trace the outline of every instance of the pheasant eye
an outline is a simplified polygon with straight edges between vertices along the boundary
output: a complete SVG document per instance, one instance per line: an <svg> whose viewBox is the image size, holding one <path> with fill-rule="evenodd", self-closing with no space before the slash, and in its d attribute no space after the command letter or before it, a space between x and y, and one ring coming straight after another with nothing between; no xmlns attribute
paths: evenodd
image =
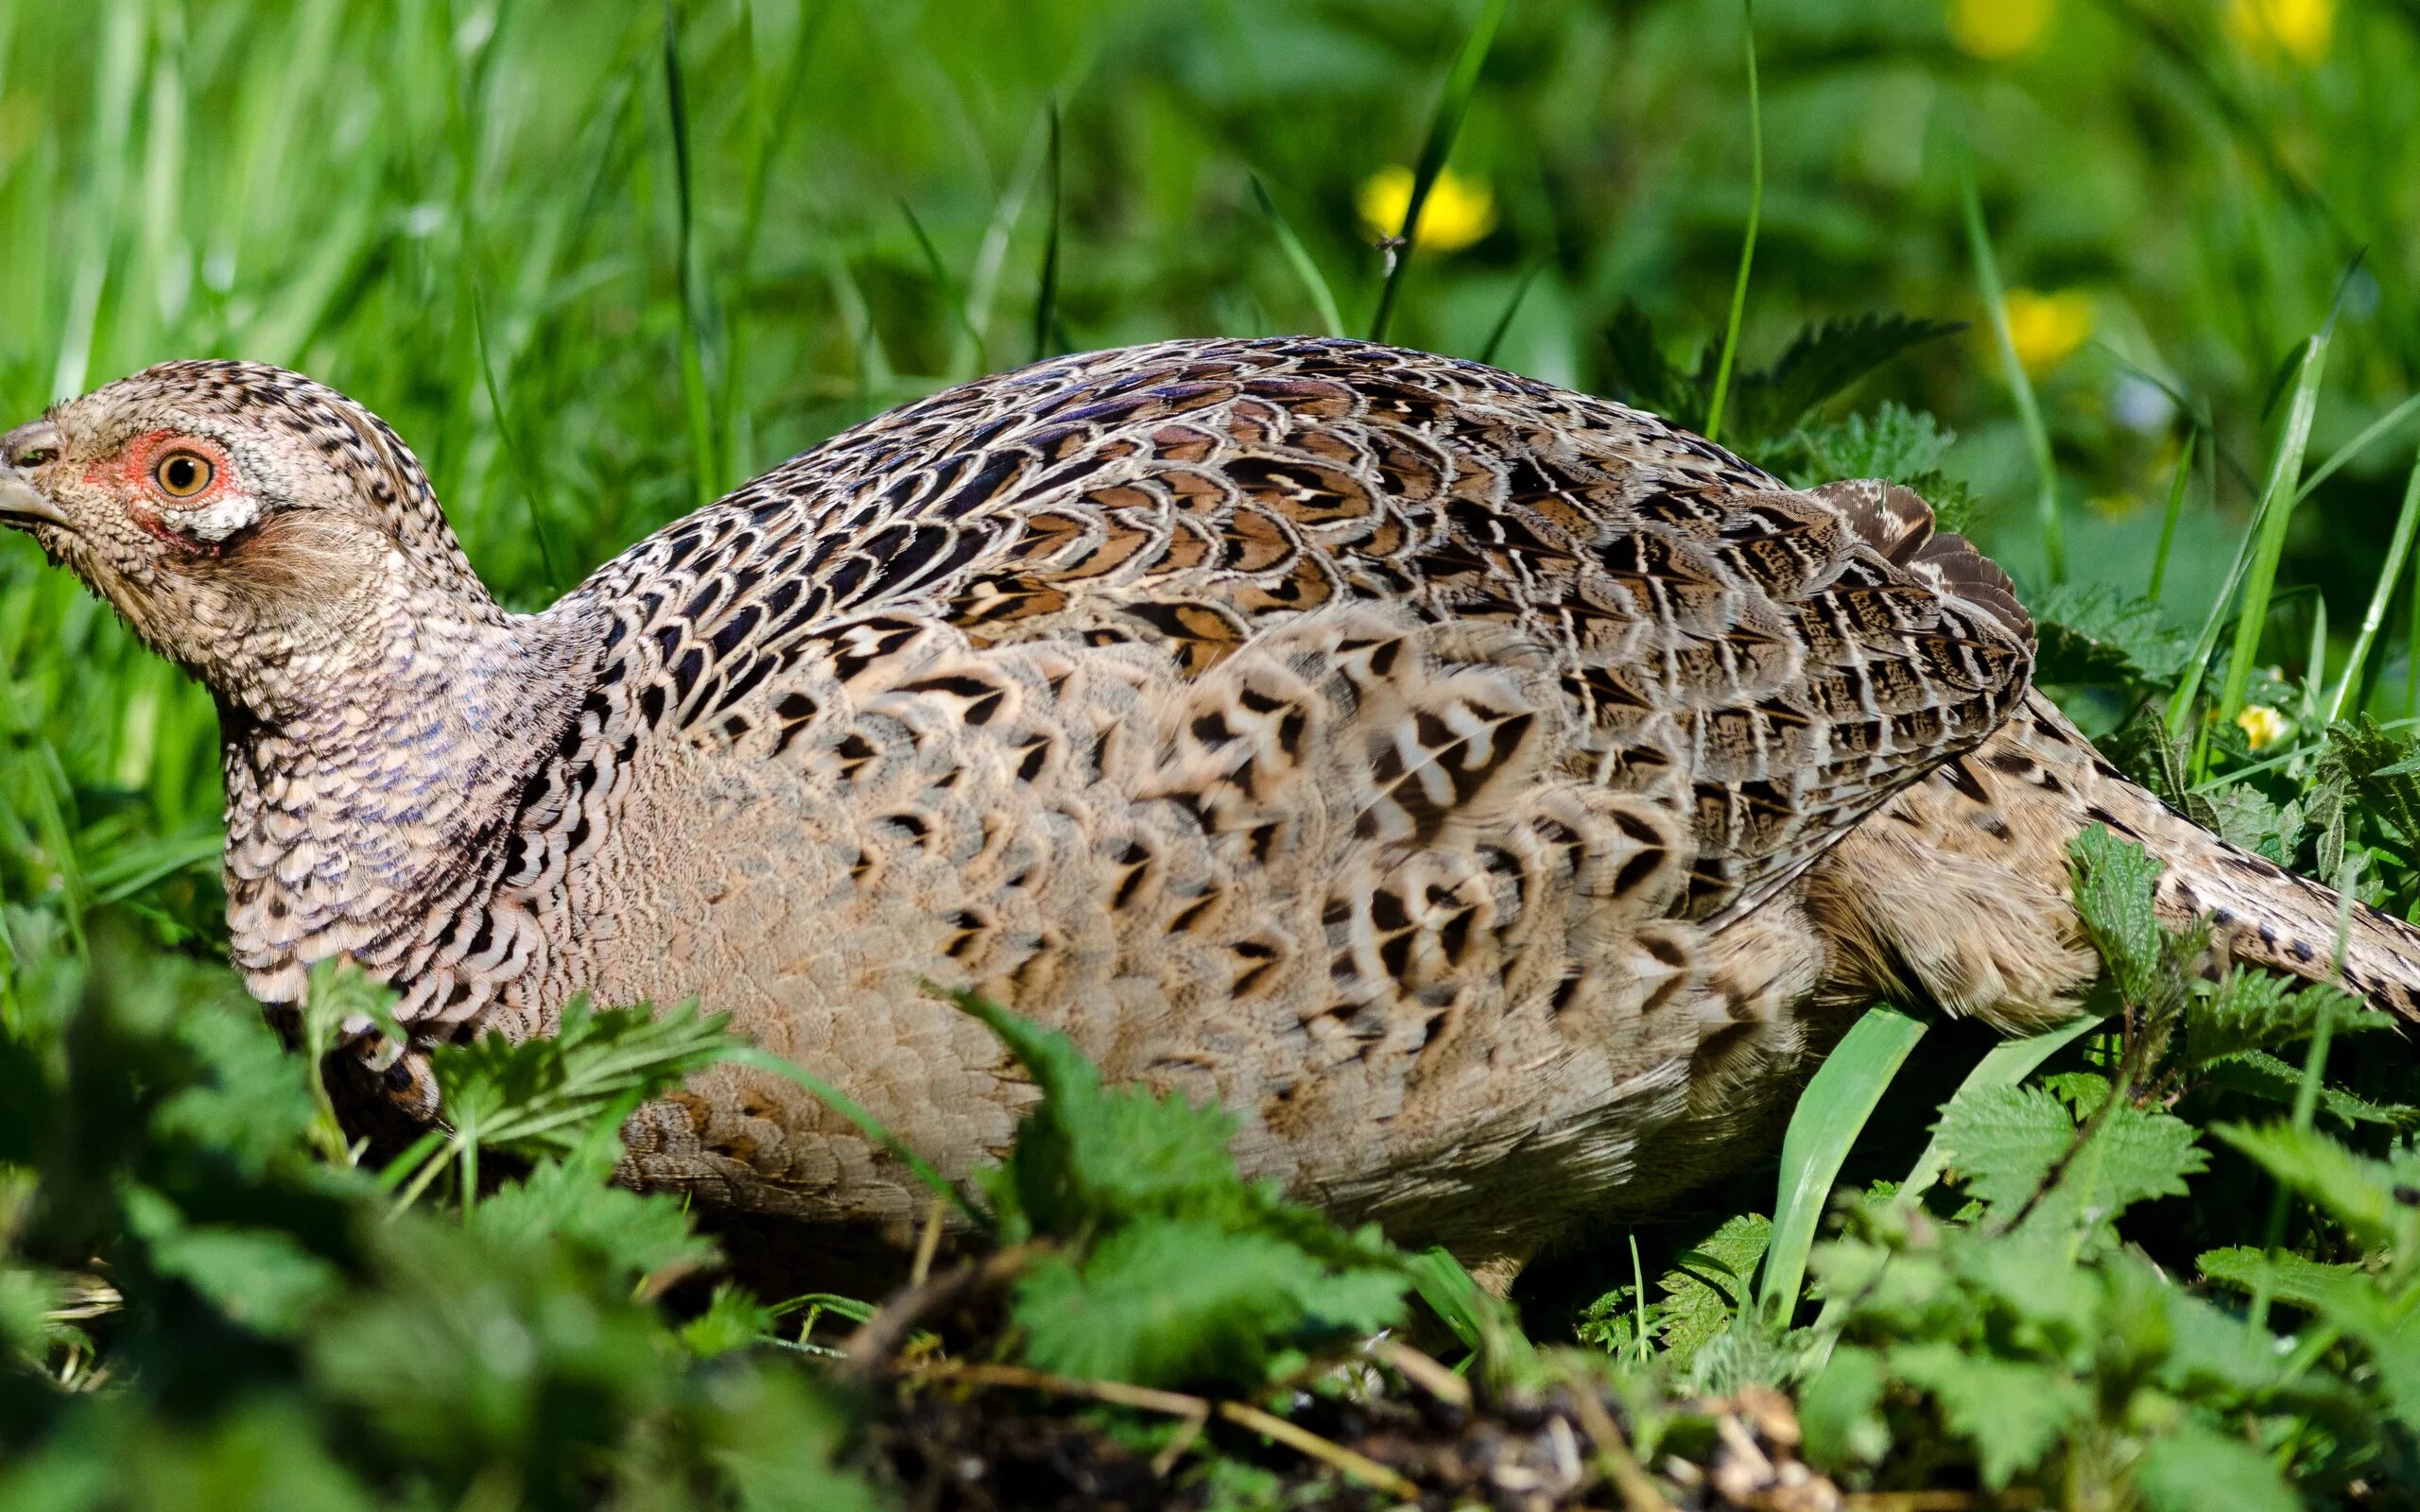
<svg viewBox="0 0 2420 1512"><path fill-rule="evenodd" d="M177 452L162 457L154 466L152 472L153 481L164 494L175 499L190 499L208 490L215 476L215 465L207 459L190 453Z"/></svg>

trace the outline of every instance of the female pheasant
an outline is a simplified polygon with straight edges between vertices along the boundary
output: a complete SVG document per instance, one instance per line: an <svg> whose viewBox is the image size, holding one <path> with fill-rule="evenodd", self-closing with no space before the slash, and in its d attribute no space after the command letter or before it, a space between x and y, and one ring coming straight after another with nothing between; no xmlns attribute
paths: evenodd
<svg viewBox="0 0 2420 1512"><path fill-rule="evenodd" d="M2141 840L2167 862L2162 906L2210 920L2236 955L2312 978L2336 974L2337 898L2195 828L2118 775L2030 684L2032 629L2005 576L1902 489L1866 481L1801 491L1649 415L1474 364L1347 340L1178 341L1053 360L924 399L839 436L631 548L543 613L509 614L480 586L405 443L358 404L291 372L223 361L163 365L71 402L0 440L0 507L217 696L224 733L229 914L236 962L265 1004L295 1004L311 963L342 954L393 986L416 1047L487 1031L543 1036L573 995L724 1008L766 1048L822 1073L954 1177L1004 1145L1029 1092L987 1033L925 987L966 987L1065 1031L1112 1075L1223 1102L1239 1119L1242 1163L1302 1196L1480 1263L1513 1258L1585 1213L1647 1207L1754 1145L1847 1010L1887 991L2018 1029L2066 1014L2096 968L2066 898L2066 845L2091 821ZM906 1228L912 1186L875 1145L783 1080L727 1069L633 1121L629 1175L762 1213ZM2357 906L2341 975L2381 1006L2415 1014L2420 935ZM407 1056L390 1095L437 1115Z"/></svg>

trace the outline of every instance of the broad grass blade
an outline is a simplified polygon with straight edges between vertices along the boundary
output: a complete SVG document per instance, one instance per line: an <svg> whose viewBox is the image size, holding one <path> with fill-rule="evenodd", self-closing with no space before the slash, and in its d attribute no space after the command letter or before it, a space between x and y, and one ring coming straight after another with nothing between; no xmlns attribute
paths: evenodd
<svg viewBox="0 0 2420 1512"><path fill-rule="evenodd" d="M1825 1059L1802 1096L1785 1137L1772 1240L1762 1268L1759 1307L1768 1318L1782 1321L1795 1309L1820 1216L1847 1155L1893 1077L1926 1031L1927 1022L1893 1005L1878 1003L1864 1014Z"/></svg>

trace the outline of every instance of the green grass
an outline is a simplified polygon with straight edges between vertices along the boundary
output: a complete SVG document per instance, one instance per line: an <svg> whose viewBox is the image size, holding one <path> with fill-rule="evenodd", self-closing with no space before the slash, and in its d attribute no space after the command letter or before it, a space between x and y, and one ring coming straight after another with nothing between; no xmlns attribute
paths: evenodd
<svg viewBox="0 0 2420 1512"><path fill-rule="evenodd" d="M300 366L377 408L422 454L475 562L508 603L529 609L696 504L873 412L1035 352L1190 335L1359 329L1606 393L1637 382L1607 333L1632 301L1720 397L1673 369L1668 398L1793 478L1852 464L1921 479L2014 575L2046 624L2045 681L2114 757L2230 836L2409 916L2420 901L2409 722L2420 717L2410 548L2420 508L2409 422L2420 386L2418 9L2342 5L2327 55L2310 62L2234 41L2215 7L2060 0L2045 35L2006 60L1962 52L1938 8L1816 0L1743 13L1735 0L1578 5L1312 0L971 6L536 0L0 0L0 424L152 360L220 353ZM1643 1382L1792 1381L1847 1475L1879 1486L1987 1474L2015 1450L1960 1437L1957 1380L1897 1346L1942 1340L1841 1290L1862 1256L1942 1279L1927 1297L2048 1337L2066 1323L1985 1296L1992 1212L1950 1137L1987 1112L2091 1144L2181 1121L2208 1162L2112 1228L2062 1235L2072 1274L2123 1317L2205 1304L2273 1329L2309 1398L2217 1405L2008 1343L1995 1361L2052 1398L2078 1380L2149 1415L2235 1413L2210 1465L2257 1445L2272 1465L2342 1469L2344 1400L2378 1405L2411 1365L2371 1349L2353 1300L2322 1310L2306 1263L2409 1278L2410 1241L2365 1230L2304 1140L2328 1132L2369 1158L2409 1148L2410 1052L2375 1035L2181 1074L2123 1013L2114 1028L2003 1048L1947 1024L1818 1087L1791 1149L1631 1235L1604 1235L1544 1264L1514 1297L1530 1339L1614 1342ZM393 1246L328 1239L389 1200L324 1177L332 1139L297 1083L273 1097L290 1150L127 1141L128 1181L199 1205L232 1161L285 1174L225 1184L268 1211L255 1268L292 1286L197 1294L213 1244L41 1156L12 1157L96 1204L85 1228L1 1171L0 1330L58 1374L174 1394L178 1351L251 1350L268 1412L337 1413L368 1362L414 1358L370 1302L348 1314L352 1356L233 1322L230 1308L303 1309L321 1262L383 1268L378 1298L429 1308L457 1340L570 1306L619 1342L588 1379L600 1423L669 1423L650 1452L729 1463L781 1452L781 1424L712 1391L712 1369L644 1370L687 1327L743 1344L779 1331L735 1299L701 1321L658 1308L631 1251L496 1234L516 1206L450 1198L478 1142L432 1148L392 1184L421 1194ZM184 1054L233 1063L266 1044L224 1029L216 730L210 702L16 537L0 541L0 1024L54 1082L114 1108ZM510 1414L400 1425L374 1485L436 1504L510 1505L550 1437L507 1438ZM1801 414L1777 415L1772 363L1813 322L1872 313L1965 322ZM1497 227L1470 248L1386 255L1353 202L1376 168L1412 164L1423 192L1446 163L1494 195ZM107 1251L133 1314L66 1346L6 1293L9 1276L68 1274ZM2095 329L2068 352L2019 352L2003 288L2087 294ZM130 1441L166 1464L239 1463L249 1418L197 1431L164 1418ZM827 1439L842 1432L816 1389L744 1347L745 1378ZM436 1308L423 1267L474 1260L522 1272L498 1297ZM2089 1417L2058 1428L2062 1474L2151 1451ZM1431 1265L1415 1271L1472 1334L1520 1335ZM1822 1220L1831 1189L1911 1176L1920 1192ZM1800 1333L1732 1328L1760 1255L1769 1321ZM2255 751L2232 715L2257 703L2293 725ZM0 1452L31 1406L15 1375L0 1389ZM545 1333L544 1359L578 1378L573 1335ZM69 1032L132 1015L100 1051ZM281 1473L342 1477L299 1452Z"/></svg>

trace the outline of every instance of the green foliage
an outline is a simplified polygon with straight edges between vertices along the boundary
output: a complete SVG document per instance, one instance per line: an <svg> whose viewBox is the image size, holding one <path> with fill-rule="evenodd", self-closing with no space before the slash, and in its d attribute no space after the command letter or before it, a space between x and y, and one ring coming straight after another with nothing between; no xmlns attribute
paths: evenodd
<svg viewBox="0 0 2420 1512"><path fill-rule="evenodd" d="M30 1198L7 1210L0 1321L15 1361L0 1370L0 1508L447 1505L498 1492L527 1507L871 1505L862 1484L834 1460L855 1409L779 1354L741 1346L763 1339L762 1313L726 1296L687 1328L649 1297L714 1258L677 1201L610 1186L628 1105L728 1048L720 1028L691 1014L573 1014L565 1040L464 1051L445 1063L523 1174L493 1183L478 1204L399 1206L400 1173L360 1170L315 1138L320 1108L307 1071L218 973L127 954L130 970L87 976L71 961L20 957L27 975L64 978L78 1005L46 1025L20 1014L0 1053L0 1098L26 1125L0 1160L38 1178Z"/></svg>
<svg viewBox="0 0 2420 1512"><path fill-rule="evenodd" d="M1900 355L1962 329L1957 324L1906 317L1871 315L1819 322L1801 329L1770 368L1734 372L1726 400L1725 430L1733 446L1749 450L1785 438L1814 412ZM1634 301L1625 301L1603 330L1604 340L1617 391L1630 402L1695 429L1702 429L1711 402L1720 357L1713 346L1702 351L1693 368L1677 367L1667 357L1650 316ZM1896 438L1904 448L1907 432ZM1843 451L1852 443L1835 442Z"/></svg>
<svg viewBox="0 0 2420 1512"><path fill-rule="evenodd" d="M1729 1216L1709 1233L1682 1251L1657 1280L1655 1299L1643 1303L1635 1287L1617 1288L1589 1306L1576 1329L1581 1341L1617 1355L1644 1352L1643 1346L1651 1342L1667 1353L1674 1366L1685 1368L1703 1348L1725 1332L1753 1297L1749 1286L1772 1237L1772 1222L1762 1214L1744 1213Z"/></svg>
<svg viewBox="0 0 2420 1512"><path fill-rule="evenodd" d="M2343 994L2235 969L2213 980L2200 970L2207 937L2164 928L2152 904L2161 868L2140 849L2095 827L2072 847L2077 914L2107 962L2111 1033L2044 1036L2041 1052L2005 1046L2006 1076L1979 1073L1944 1106L1913 1177L1842 1203L1841 1230L1812 1254L1821 1314L1795 1332L1692 1267L1669 1267L1642 1342L1635 1289L1617 1287L1583 1315L1582 1339L1632 1361L1651 1346L1658 1379L1701 1377L1711 1342L1795 1390L1809 1459L1856 1486L1889 1491L1970 1478L1991 1490L2032 1487L2066 1504L2270 1508L2338 1500L2361 1486L2420 1486L2420 1440L2411 1417L2420 1378L2420 1154L2402 1143L2370 1154L2305 1124L2214 1122L2212 1113L2277 1100L2295 1107L2304 1074L2276 1052L2376 1023ZM2212 1144L2271 1177L2300 1202L2308 1228L2292 1248L2259 1241L2258 1208L2237 1197L2247 1167L2213 1162ZM2327 1084L2312 1103L2370 1138L2404 1126L2405 1111ZM1712 1229L1736 1246L1763 1233L1762 1220L1741 1213ZM2176 1239L2180 1212L2194 1234L2240 1236L2197 1252ZM2257 1310L2273 1303L2308 1321L2273 1333ZM1803 1105L1798 1124L1828 1116Z"/></svg>
<svg viewBox="0 0 2420 1512"><path fill-rule="evenodd" d="M1390 1326L1402 1319L1413 1271L1372 1228L1349 1235L1281 1198L1273 1183L1243 1181L1227 1148L1235 1121L1220 1109L1137 1089L1109 1089L1067 1039L969 995L956 1001L1000 1037L1044 1094L1020 1125L1014 1148L982 1181L1004 1241L1051 1245L1017 1285L1011 1318L1034 1365L1059 1373L1150 1384L1254 1385L1287 1351Z"/></svg>
<svg viewBox="0 0 2420 1512"><path fill-rule="evenodd" d="M2191 642L2160 604L2147 598L2130 597L2106 584L2061 584L2032 597L2029 607L2035 619L2038 642L2036 675L2043 682L2056 684L2116 684L2133 689L2171 683L2192 653Z"/></svg>

